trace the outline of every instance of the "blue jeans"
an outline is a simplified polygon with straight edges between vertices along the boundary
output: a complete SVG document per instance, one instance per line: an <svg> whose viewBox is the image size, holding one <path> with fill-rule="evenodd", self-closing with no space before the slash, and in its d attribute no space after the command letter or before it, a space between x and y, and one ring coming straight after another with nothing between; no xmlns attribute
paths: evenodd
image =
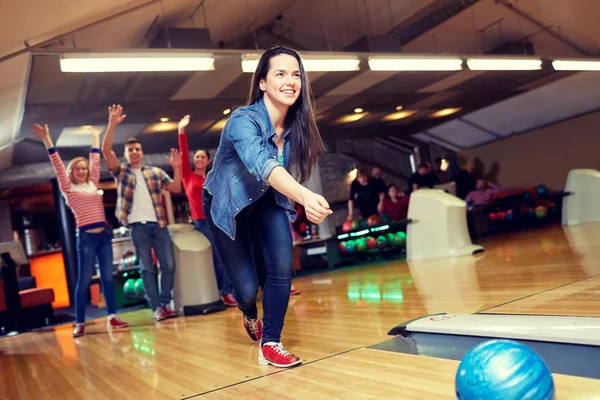
<svg viewBox="0 0 600 400"><path fill-rule="evenodd" d="M113 279L113 268L112 233L107 229L95 233L78 230L77 235L78 277L75 292L75 301L76 323L85 323L85 314L88 296L88 291L92 276L94 267L94 260L98 262L102 291L105 298L108 314L116 314L116 304Z"/></svg>
<svg viewBox="0 0 600 400"><path fill-rule="evenodd" d="M234 295L240 309L246 317L253 319L258 317L256 301L259 285L263 287L263 330L262 343L279 342L289 301L292 276L292 239L288 219L284 210L276 204L274 190L269 188L261 198L241 211L236 218L236 237L235 242L214 224L210 211L213 197L205 190L202 195L207 224L211 232L214 244L234 288Z"/></svg>
<svg viewBox="0 0 600 400"><path fill-rule="evenodd" d="M142 271L142 276L147 300L151 309L154 310L162 306L170 304L172 297L172 291L174 283L175 269L175 262L174 249L168 229L167 227L162 228L155 222L149 222L145 223L133 223L130 227L130 235L138 257ZM161 275L160 296L159 295L158 282L156 276L157 272L152 259L152 249L154 249L156 257L159 263Z"/></svg>
<svg viewBox="0 0 600 400"><path fill-rule="evenodd" d="M214 245L210 231L206 222L206 220L194 220L195 228L200 232L211 242L212 248L214 267L215 272L217 280L217 284L221 295L223 296L232 293L232 288L231 283L229 279Z"/></svg>

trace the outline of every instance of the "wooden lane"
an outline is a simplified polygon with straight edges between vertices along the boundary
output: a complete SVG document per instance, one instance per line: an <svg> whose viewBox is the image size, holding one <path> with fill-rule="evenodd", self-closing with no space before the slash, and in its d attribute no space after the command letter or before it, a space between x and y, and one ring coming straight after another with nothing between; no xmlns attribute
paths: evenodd
<svg viewBox="0 0 600 400"><path fill-rule="evenodd" d="M545 292L541 293L519 300L486 310L485 313L496 314L518 314L541 315L579 316L596 317L600 317L600 277L596 277L570 284Z"/></svg>
<svg viewBox="0 0 600 400"><path fill-rule="evenodd" d="M197 397L198 399L215 400L236 398L253 399L275 398L280 399L314 399L321 398L344 399L373 399L394 398L426 400L456 399L454 380L459 361L442 359L369 349L359 349L353 351L291 370L275 374ZM553 374L557 398L563 400L600 399L600 381L563 375Z"/></svg>
<svg viewBox="0 0 600 400"><path fill-rule="evenodd" d="M283 335L285 346L309 363L386 340L388 330L401 322L432 313L472 313L544 291L600 273L600 224L575 233L555 227L546 230L494 237L484 241L486 254L449 260L379 263L335 270L293 280L304 293L291 299ZM0 399L40 399L61 397L79 399L179 399L236 384L277 372L275 368L257 365L257 347L249 342L242 332L239 310L232 310L212 315L181 318L154 324L148 309L121 315L133 325L130 330L108 334L101 319L88 326L89 335L76 339L71 338L71 325L0 339ZM329 391L323 382L324 398Z"/></svg>

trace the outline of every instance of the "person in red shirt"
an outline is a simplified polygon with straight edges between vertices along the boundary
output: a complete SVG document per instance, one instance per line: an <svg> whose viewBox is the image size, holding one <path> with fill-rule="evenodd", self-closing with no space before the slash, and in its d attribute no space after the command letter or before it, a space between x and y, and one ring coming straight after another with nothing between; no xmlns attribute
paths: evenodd
<svg viewBox="0 0 600 400"><path fill-rule="evenodd" d="M185 130L189 124L190 118L188 114L180 120L178 127L178 135L180 154L182 154L181 163L181 170L182 180L185 192L190 205L191 214L195 224L196 229L202 233L212 243L212 238L205 217L202 201L202 193L208 167L210 163L210 153L206 150L200 149L195 152L193 158L194 170L192 171L189 161L189 149ZM230 307L236 307L237 303L232 293L232 285L223 267L222 262L218 254L214 245L212 245L212 249L215 272L217 278L217 282L224 304Z"/></svg>
<svg viewBox="0 0 600 400"><path fill-rule="evenodd" d="M385 195L381 194L378 206L378 212L381 214L387 214L394 221L407 219L408 209L410 197L403 192L399 192L396 186L392 184L388 188L388 193L389 199L385 199Z"/></svg>

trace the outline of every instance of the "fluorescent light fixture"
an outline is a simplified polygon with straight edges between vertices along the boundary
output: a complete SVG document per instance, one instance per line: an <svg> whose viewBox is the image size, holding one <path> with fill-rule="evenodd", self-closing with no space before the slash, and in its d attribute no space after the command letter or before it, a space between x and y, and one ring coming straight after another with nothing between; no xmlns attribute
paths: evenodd
<svg viewBox="0 0 600 400"><path fill-rule="evenodd" d="M151 72L186 71L203 71L214 70L214 58L208 55L178 52L155 52L139 52L95 53L63 53L60 60L61 72Z"/></svg>
<svg viewBox="0 0 600 400"><path fill-rule="evenodd" d="M303 65L306 72L325 72L356 71L360 71L360 60L356 58L333 58L329 59L309 58L302 58ZM242 62L242 71L245 73L254 73L257 68L259 60L257 58L243 57Z"/></svg>
<svg viewBox="0 0 600 400"><path fill-rule="evenodd" d="M467 64L470 70L498 70L502 71L513 70L540 70L543 62L539 59L515 59L493 58L473 58L471 59L467 59Z"/></svg>
<svg viewBox="0 0 600 400"><path fill-rule="evenodd" d="M395 58L371 57L368 62L369 66L372 71L453 71L462 70L462 59L457 57L447 58L441 57L419 58L407 58Z"/></svg>
<svg viewBox="0 0 600 400"><path fill-rule="evenodd" d="M600 60L553 60L552 64L555 70L564 71L600 71Z"/></svg>

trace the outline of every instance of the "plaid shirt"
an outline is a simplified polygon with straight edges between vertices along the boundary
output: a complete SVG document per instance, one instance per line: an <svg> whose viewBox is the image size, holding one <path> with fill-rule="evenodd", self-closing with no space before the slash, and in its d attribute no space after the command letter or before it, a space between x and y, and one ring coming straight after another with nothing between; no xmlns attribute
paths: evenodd
<svg viewBox="0 0 600 400"><path fill-rule="evenodd" d="M128 226L128 217L131 211L136 184L135 176L129 164L122 164L117 171L110 171L117 183L117 191L118 195L115 216L123 226ZM171 177L158 167L142 166L142 171L151 196L158 223L160 227L166 227L168 223L162 201L162 197L161 190L173 181Z"/></svg>

